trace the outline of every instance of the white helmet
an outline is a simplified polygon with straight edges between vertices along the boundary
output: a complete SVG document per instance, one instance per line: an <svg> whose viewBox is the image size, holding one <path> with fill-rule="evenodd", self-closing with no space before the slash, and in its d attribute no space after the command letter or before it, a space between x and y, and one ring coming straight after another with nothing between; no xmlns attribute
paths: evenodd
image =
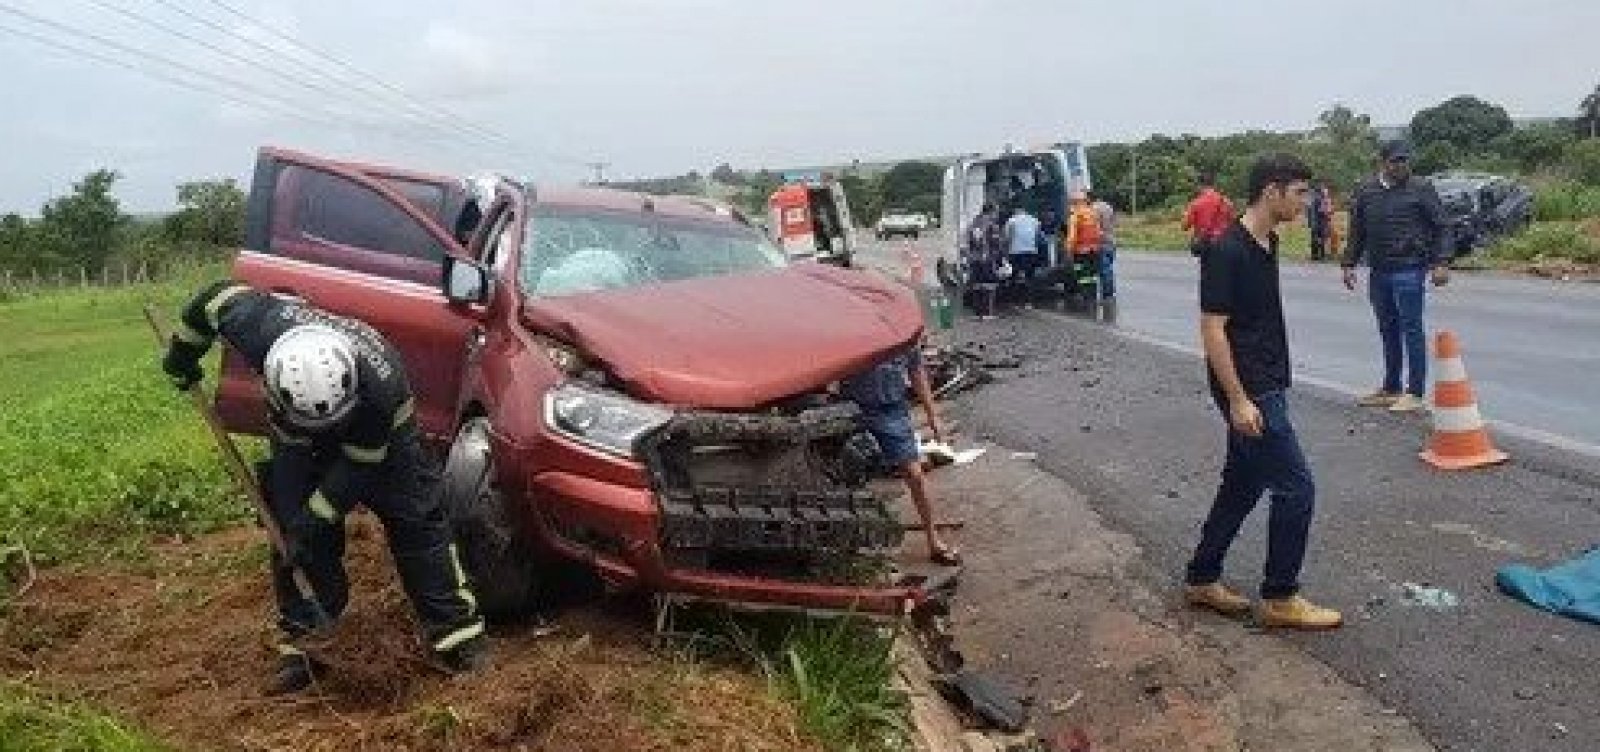
<svg viewBox="0 0 1600 752"><path fill-rule="evenodd" d="M295 426L311 429L326 428L342 420L354 406L357 386L356 355L348 338L333 328L318 324L304 324L292 328L279 337L267 354L264 364L265 385L269 398Z"/></svg>

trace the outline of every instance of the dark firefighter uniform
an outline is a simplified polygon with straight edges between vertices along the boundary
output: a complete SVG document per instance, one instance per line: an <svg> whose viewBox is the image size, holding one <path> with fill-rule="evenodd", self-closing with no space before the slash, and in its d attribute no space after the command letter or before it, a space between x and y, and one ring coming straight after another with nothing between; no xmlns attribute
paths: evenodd
<svg viewBox="0 0 1600 752"><path fill-rule="evenodd" d="M450 665L468 649L480 649L485 628L459 562L439 496L440 474L421 446L413 414L414 402L399 353L371 326L230 282L218 282L204 288L184 310L163 366L182 389L190 388L201 377L199 362L217 336L225 340L260 374L271 346L288 330L302 324L321 324L348 336L356 360L356 401L346 418L323 432L309 432L295 427L268 388L271 458L257 467L270 510L287 537L290 555L301 565L329 616L336 619L348 603L348 582L343 564L345 514L363 502L382 522L399 575L433 650ZM273 582L283 634L292 640L315 628L315 608L297 594L284 559L273 553ZM279 648L286 656L299 654L288 639Z"/></svg>

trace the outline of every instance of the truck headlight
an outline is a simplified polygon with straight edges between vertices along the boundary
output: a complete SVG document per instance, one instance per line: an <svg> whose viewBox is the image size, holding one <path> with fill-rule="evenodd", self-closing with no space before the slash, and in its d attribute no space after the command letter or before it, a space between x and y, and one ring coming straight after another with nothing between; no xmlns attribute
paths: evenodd
<svg viewBox="0 0 1600 752"><path fill-rule="evenodd" d="M638 402L618 394L598 390L581 384L569 382L552 390L546 395L544 421L551 429L578 442L609 453L624 457L636 458L635 445L639 439L670 421L674 413L662 407Z"/></svg>

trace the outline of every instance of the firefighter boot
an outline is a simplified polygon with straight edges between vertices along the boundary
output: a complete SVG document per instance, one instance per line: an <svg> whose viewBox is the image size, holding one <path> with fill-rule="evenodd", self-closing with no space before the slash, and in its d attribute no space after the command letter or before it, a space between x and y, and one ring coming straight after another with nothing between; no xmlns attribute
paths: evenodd
<svg viewBox="0 0 1600 752"><path fill-rule="evenodd" d="M321 667L302 651L287 644L278 645L279 655L272 684L268 687L268 694L273 696L300 692L310 687L321 672Z"/></svg>
<svg viewBox="0 0 1600 752"><path fill-rule="evenodd" d="M489 647L487 638L479 633L452 647L442 650L436 651L436 657L448 670L455 674L473 673L487 664Z"/></svg>

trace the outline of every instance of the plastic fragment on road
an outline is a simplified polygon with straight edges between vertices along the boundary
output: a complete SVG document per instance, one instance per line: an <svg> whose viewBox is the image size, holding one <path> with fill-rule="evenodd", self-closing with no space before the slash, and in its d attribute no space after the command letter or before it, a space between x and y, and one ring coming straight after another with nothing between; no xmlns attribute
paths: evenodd
<svg viewBox="0 0 1600 752"><path fill-rule="evenodd" d="M1019 451L1014 451L1011 456L1014 459L1029 461L1037 459L1037 454L1033 452Z"/></svg>
<svg viewBox="0 0 1600 752"><path fill-rule="evenodd" d="M1537 608L1590 623L1600 625L1600 546L1596 546L1577 558L1544 570L1538 570L1523 564L1514 564L1503 567L1496 573L1496 584L1504 592Z"/></svg>
<svg viewBox="0 0 1600 752"><path fill-rule="evenodd" d="M1458 596L1446 589L1406 582L1399 585L1403 600L1406 604L1439 610L1447 610L1459 606L1460 602Z"/></svg>

